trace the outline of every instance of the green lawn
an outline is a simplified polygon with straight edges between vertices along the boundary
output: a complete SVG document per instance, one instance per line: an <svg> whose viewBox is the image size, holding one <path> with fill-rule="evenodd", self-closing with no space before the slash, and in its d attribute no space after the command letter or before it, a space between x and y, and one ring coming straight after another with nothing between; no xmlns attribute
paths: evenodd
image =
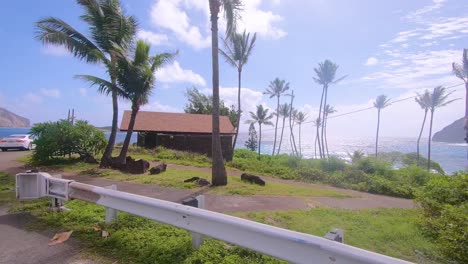
<svg viewBox="0 0 468 264"><path fill-rule="evenodd" d="M0 205L11 202L15 197L15 180L14 176L11 176L6 173L2 172L0 172Z"/></svg>
<svg viewBox="0 0 468 264"><path fill-rule="evenodd" d="M334 228L341 228L345 230L344 239L347 244L383 254L412 261L418 261L417 251L430 257L435 250L435 245L428 238L424 237L417 225L417 219L421 216L419 210L397 209L350 210L333 209L329 208L317 208L306 211L270 212L262 212L240 213L236 214L237 216L288 229L320 236L324 236L329 231ZM426 263L431 263L429 259Z"/></svg>

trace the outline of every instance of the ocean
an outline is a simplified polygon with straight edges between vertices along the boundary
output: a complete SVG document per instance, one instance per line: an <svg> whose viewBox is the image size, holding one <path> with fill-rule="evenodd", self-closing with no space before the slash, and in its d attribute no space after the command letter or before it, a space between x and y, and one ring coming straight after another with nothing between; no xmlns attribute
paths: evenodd
<svg viewBox="0 0 468 264"><path fill-rule="evenodd" d="M468 148L468 144L460 144L433 142L432 147L431 159L439 163L447 173L451 174L457 171L468 170L467 152ZM373 155L375 146L375 138L337 138L329 137L328 142L330 154L346 159L348 154L358 149L369 155ZM379 141L379 152L391 152L395 151L405 153L416 152L416 138L400 138L382 137ZM304 158L310 158L314 157L314 144L313 140L307 140L303 139L301 148ZM30 131L26 128L0 128L0 138L13 134L24 134ZM273 144L272 140L267 139L262 141L261 153L271 154ZM291 148L289 142L289 136L285 135L281 149L281 153L291 153ZM247 137L247 133L240 133L236 146L239 148L244 148L244 143ZM427 139L422 139L420 149L422 155L426 156L427 152ZM123 142L126 134L120 131L117 136L116 142ZM131 142L136 142L136 133L134 133ZM108 131L105 136L109 136Z"/></svg>

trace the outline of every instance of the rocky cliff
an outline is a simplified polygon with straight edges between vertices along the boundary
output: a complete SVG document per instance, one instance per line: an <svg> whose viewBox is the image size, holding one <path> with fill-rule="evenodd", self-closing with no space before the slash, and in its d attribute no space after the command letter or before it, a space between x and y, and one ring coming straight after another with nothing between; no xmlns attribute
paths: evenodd
<svg viewBox="0 0 468 264"><path fill-rule="evenodd" d="M464 118L460 118L451 124L447 126L440 131L435 133L433 136L432 140L438 142L457 143L463 143L465 142L464 137L465 139L464 124Z"/></svg>
<svg viewBox="0 0 468 264"><path fill-rule="evenodd" d="M0 127L12 127L17 128L30 127L30 120L28 119L15 114L5 109L0 107Z"/></svg>

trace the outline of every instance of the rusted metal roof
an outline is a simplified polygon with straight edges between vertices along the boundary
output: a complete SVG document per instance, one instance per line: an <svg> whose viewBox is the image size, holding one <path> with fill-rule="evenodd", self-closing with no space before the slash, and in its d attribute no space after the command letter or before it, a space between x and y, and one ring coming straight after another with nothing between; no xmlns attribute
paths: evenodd
<svg viewBox="0 0 468 264"><path fill-rule="evenodd" d="M136 117L134 129L135 132L141 132L148 131L155 132L178 133L187 133L210 134L212 133L212 115L177 113L157 112L139 111ZM220 116L220 130L221 134L235 134L235 129L227 116ZM121 131L127 131L131 115L131 111L125 111L122 120L120 128Z"/></svg>

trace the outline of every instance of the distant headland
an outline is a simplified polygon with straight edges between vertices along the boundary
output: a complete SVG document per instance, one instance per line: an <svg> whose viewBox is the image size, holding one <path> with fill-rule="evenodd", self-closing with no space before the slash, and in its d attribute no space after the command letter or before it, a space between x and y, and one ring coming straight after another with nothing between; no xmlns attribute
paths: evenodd
<svg viewBox="0 0 468 264"><path fill-rule="evenodd" d="M30 120L24 117L18 115L5 109L0 107L0 127L22 128L30 127Z"/></svg>

